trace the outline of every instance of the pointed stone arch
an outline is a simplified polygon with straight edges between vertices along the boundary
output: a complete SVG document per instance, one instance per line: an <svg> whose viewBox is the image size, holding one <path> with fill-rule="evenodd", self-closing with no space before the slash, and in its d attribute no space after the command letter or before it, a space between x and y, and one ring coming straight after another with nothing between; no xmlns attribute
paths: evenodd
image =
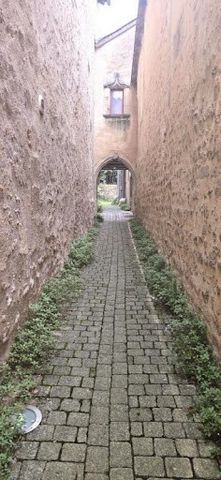
<svg viewBox="0 0 221 480"><path fill-rule="evenodd" d="M98 176L102 169L104 169L129 170L135 181L136 177L135 172L133 167L128 159L122 157L116 154L113 155L108 157L103 160L96 168L96 181L98 177Z"/></svg>
<svg viewBox="0 0 221 480"><path fill-rule="evenodd" d="M117 154L113 154L104 159L99 165L97 165L95 172L96 184L96 188L98 185L98 181L99 175L102 170L120 170L129 171L131 175L130 177L129 186L129 203L134 211L134 206L136 187L136 175L133 167L128 159L124 158Z"/></svg>

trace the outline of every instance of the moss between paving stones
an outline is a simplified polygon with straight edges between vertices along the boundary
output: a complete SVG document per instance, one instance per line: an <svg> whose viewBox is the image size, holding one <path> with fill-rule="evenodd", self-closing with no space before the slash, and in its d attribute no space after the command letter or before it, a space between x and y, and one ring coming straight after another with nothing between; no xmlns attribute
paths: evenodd
<svg viewBox="0 0 221 480"><path fill-rule="evenodd" d="M94 242L97 231L97 225L89 230L89 232L78 240L73 242L70 251L69 256L62 270L45 285L41 295L36 303L30 306L28 317L24 326L18 330L7 363L3 364L0 371L0 447L0 476L1 480L6 480L11 477L9 469L12 456L22 425L22 419L19 413L27 399L31 397L36 384L34 377L48 361L49 354L53 352L55 338L52 332L59 327L59 322L65 310L65 306L69 300L73 300L79 292L81 286L80 279L80 269L91 261L93 257L94 246Z"/></svg>
<svg viewBox="0 0 221 480"><path fill-rule="evenodd" d="M168 328L171 329L178 361L180 371L184 373L190 380L196 382L198 390L198 398L195 409L200 415L205 436L215 441L218 446L218 452L220 452L221 442L221 371L216 362L213 356L211 346L208 344L206 327L204 323L194 311L188 301L184 291L177 281L175 275L170 268L163 256L159 253L155 244L149 235L137 220L132 220L130 223L131 229L143 270L147 285L150 291L154 296L155 304L161 307L160 311L169 323Z"/></svg>

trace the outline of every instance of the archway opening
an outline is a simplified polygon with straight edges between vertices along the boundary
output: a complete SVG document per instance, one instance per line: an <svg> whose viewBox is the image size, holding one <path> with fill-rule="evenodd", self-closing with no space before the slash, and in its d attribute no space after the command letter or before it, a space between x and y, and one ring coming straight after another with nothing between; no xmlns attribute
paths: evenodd
<svg viewBox="0 0 221 480"><path fill-rule="evenodd" d="M121 202L120 203L125 205L125 208L133 209L133 203L135 179L134 172L128 161L121 158L117 155L115 155L105 160L100 166L97 173L97 200L103 202L116 203Z"/></svg>

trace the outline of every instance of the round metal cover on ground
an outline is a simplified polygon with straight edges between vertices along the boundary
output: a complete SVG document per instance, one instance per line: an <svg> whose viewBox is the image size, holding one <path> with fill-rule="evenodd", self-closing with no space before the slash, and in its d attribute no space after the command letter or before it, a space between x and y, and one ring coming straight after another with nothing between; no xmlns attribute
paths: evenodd
<svg viewBox="0 0 221 480"><path fill-rule="evenodd" d="M24 424L22 428L22 432L24 433L28 433L34 430L40 423L42 419L42 414L40 410L36 407L31 405L28 405L22 413L22 415L24 419Z"/></svg>

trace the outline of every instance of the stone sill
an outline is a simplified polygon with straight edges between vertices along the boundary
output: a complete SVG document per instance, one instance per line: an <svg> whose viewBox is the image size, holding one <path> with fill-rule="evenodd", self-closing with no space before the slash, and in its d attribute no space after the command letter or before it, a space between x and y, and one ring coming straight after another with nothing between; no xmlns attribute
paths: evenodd
<svg viewBox="0 0 221 480"><path fill-rule="evenodd" d="M107 119L115 119L124 120L124 119L126 120L130 118L130 114L113 115L110 114L104 114L103 117Z"/></svg>

